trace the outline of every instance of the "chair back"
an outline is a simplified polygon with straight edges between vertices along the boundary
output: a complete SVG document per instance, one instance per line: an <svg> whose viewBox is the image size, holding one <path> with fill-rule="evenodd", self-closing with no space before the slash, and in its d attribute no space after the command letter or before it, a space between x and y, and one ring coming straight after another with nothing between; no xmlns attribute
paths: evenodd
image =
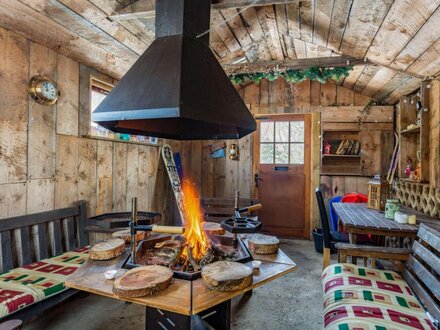
<svg viewBox="0 0 440 330"><path fill-rule="evenodd" d="M329 222L325 206L322 192L320 188L316 188L315 194L316 194L317 201L320 215L320 221L322 229L323 234L324 248L326 248L330 249L331 234L329 224Z"/></svg>
<svg viewBox="0 0 440 330"><path fill-rule="evenodd" d="M405 268L403 272L403 276L424 306L427 311L437 320L440 320L440 233L440 226L430 223L421 223L418 233L418 240L414 241L412 248L413 252L406 263Z"/></svg>

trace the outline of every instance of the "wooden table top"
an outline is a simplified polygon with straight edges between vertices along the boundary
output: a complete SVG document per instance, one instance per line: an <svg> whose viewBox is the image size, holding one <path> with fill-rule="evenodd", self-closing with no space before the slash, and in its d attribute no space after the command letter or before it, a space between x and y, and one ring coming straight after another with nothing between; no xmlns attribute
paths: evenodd
<svg viewBox="0 0 440 330"><path fill-rule="evenodd" d="M123 255L115 259L107 261L97 261L89 260L80 267L75 273L68 277L65 283L66 287L72 288L108 297L124 301L127 301L142 305L161 309L186 315L196 314L220 303L226 301L284 275L297 269L297 265L280 249L277 254L271 255L253 255L254 260L261 260L262 264L259 272L255 272L253 278L253 284L245 289L229 292L221 292L209 290L203 283L203 279L198 279L194 281L189 281L177 279L165 290L155 295L137 298L122 298L114 294L112 290L113 280L106 280L104 276L104 271L115 269L121 269L128 257L129 253L128 251ZM247 266L252 267L251 262L247 262Z"/></svg>
<svg viewBox="0 0 440 330"><path fill-rule="evenodd" d="M410 234L416 234L418 230L419 225L402 224L390 219L386 219L384 213L379 211L367 208L367 204L363 203L332 203L333 206L344 228L350 231L350 228L356 228L370 230L375 230L395 232L406 232ZM401 208L401 211L412 214L411 209Z"/></svg>

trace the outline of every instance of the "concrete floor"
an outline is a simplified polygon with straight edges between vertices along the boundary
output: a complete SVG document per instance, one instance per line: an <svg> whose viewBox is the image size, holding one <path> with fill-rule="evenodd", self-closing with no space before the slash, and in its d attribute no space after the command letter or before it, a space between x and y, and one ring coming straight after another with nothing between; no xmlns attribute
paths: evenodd
<svg viewBox="0 0 440 330"><path fill-rule="evenodd" d="M232 329L274 329L278 330L309 329L307 330L322 329L322 296L320 275L321 271L322 255L315 252L312 241L296 240L283 240L281 247L298 266L296 271L256 289L250 298L240 296L232 301ZM24 330L57 329L95 330L102 329L111 330L132 329L130 330L144 329L144 307L133 304L128 304L108 298L85 294L78 295L71 300L58 306L24 326Z"/></svg>

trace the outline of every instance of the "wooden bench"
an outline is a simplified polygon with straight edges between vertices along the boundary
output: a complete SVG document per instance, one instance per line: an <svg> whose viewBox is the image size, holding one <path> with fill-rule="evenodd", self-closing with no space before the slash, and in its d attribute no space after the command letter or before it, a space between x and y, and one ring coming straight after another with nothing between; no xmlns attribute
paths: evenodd
<svg viewBox="0 0 440 330"><path fill-rule="evenodd" d="M57 256L69 251L85 246L89 244L88 236L85 230L87 219L86 202L80 201L75 206L56 210L4 219L0 219L0 274L12 269L33 263L40 260ZM73 295L77 291L69 289L17 311L3 318L2 321L10 319L18 319L27 320Z"/></svg>
<svg viewBox="0 0 440 330"><path fill-rule="evenodd" d="M346 290L350 291L350 298L355 297L353 283L365 279L368 285L360 286L365 292L369 290L374 291L377 277L373 279L369 278L368 274L386 274L381 280L381 289L386 289L386 285L393 286L401 285L408 286L416 296L422 307L420 315L424 315L426 310L425 319L421 319L422 325L428 318L438 328L440 316L440 226L422 223L417 234L419 240L415 240L411 249L387 248L338 243L336 246L339 252L339 264L327 267L323 272L324 290L324 295L326 302L331 295L333 290L338 290L336 282L342 283L341 278L338 279L338 274L348 273L352 277ZM348 257L364 257L374 259L386 259L394 262L398 265L399 275L395 275L391 272L380 270L371 270L356 266L351 267L347 262ZM374 308L378 302L373 298L366 302L359 303L363 299L351 300L347 298L350 304L356 303L361 305L365 304ZM324 318L329 322L329 317L333 317L339 311L331 310L331 305L329 311L326 306ZM393 300L393 295L399 290L394 287L394 292L389 293L387 298L379 303L378 308L387 299ZM410 313L418 311L413 302L412 308L406 310ZM344 288L340 287L339 295L344 296ZM406 298L399 297L401 305L400 310L404 304L401 300ZM326 325L335 328L336 324ZM392 278L397 282L387 281ZM402 297L406 292L402 289ZM338 266L340 271L335 271ZM340 319L334 322L342 322ZM396 307L391 305L390 309ZM331 284L335 285L330 289ZM376 320L372 322L382 322Z"/></svg>
<svg viewBox="0 0 440 330"><path fill-rule="evenodd" d="M235 207L235 200L226 198L201 198L202 206L204 210L205 218L205 222L213 222L218 223L233 216ZM239 198L239 208L251 206L259 203L258 199L252 198Z"/></svg>

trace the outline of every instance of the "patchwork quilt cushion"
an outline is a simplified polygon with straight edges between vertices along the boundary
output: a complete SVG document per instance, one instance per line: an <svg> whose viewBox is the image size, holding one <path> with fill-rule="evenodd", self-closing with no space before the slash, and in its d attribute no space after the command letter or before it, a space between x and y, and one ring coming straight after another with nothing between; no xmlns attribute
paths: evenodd
<svg viewBox="0 0 440 330"><path fill-rule="evenodd" d="M386 271L361 267L351 264L335 264L326 268L322 274L324 294L324 325L326 329L351 330L377 330L424 329L435 329L408 285L397 272Z"/></svg>
<svg viewBox="0 0 440 330"><path fill-rule="evenodd" d="M88 247L83 247L52 258L44 259L18 268L12 269L4 273L0 274L0 318L4 317L23 308L60 292L66 290L64 284L66 277L75 272L88 257Z"/></svg>

